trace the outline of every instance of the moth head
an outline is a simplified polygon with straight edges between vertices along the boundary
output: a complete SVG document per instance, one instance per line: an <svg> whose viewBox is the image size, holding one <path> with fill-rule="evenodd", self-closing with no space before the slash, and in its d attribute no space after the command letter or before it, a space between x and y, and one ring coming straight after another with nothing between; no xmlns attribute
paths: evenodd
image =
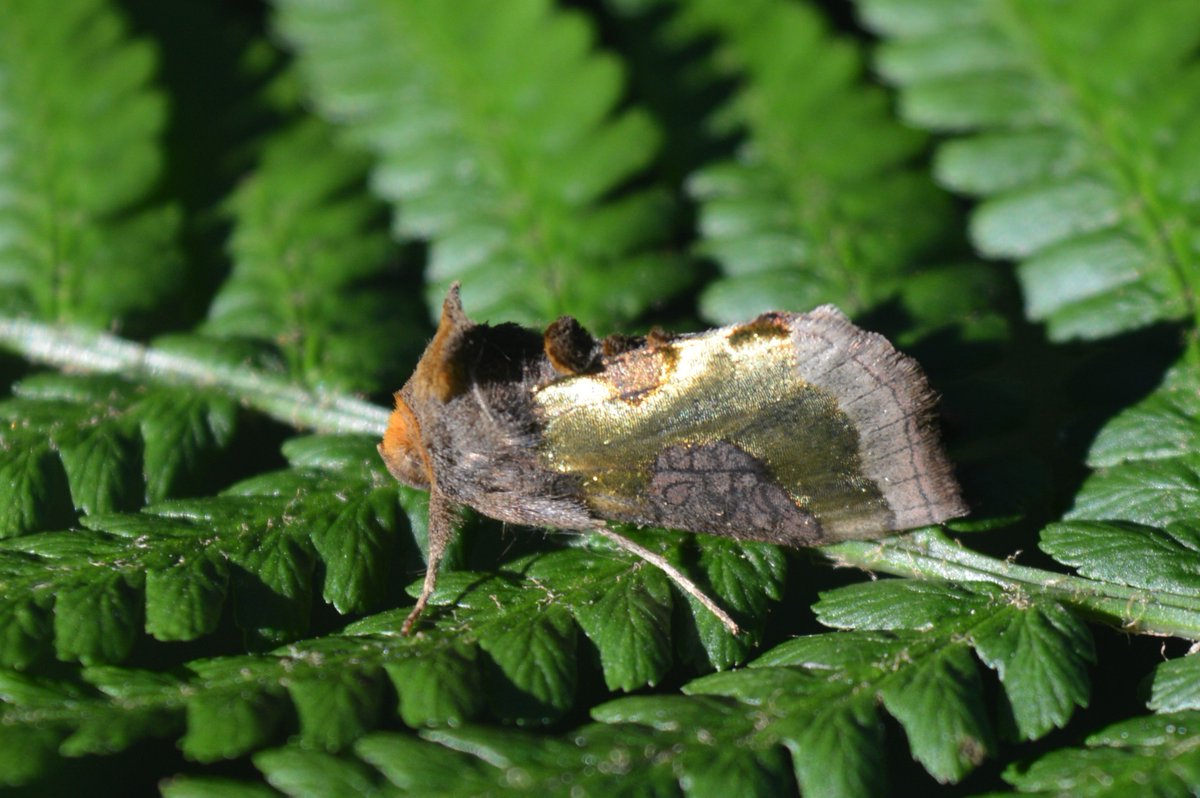
<svg viewBox="0 0 1200 798"><path fill-rule="evenodd" d="M400 392L395 393L395 409L390 417L388 427L378 449L390 473L401 482L418 489L430 489L433 479L432 470L427 451L421 439L419 422Z"/></svg>
<svg viewBox="0 0 1200 798"><path fill-rule="evenodd" d="M400 481L415 488L429 489L435 480L432 463L422 431L422 419L436 419L441 405L462 391L465 380L459 352L462 338L474 325L463 311L458 285L456 281L451 286L444 302L437 332L420 359L413 374L403 388L395 394L395 409L391 415L386 433L378 449L391 474Z"/></svg>

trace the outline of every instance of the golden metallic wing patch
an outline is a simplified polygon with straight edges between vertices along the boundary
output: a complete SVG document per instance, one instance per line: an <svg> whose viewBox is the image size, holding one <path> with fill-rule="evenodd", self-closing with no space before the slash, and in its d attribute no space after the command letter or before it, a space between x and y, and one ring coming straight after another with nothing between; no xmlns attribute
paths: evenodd
<svg viewBox="0 0 1200 798"><path fill-rule="evenodd" d="M831 307L805 315L774 313L745 324L677 338L657 346L631 350L605 360L601 371L556 380L535 390L534 399L544 425L540 454L544 467L578 477L586 502L598 516L795 545L878 535L899 527L902 507L905 523L915 518L912 479L892 464L877 468L881 454L904 459L909 448L924 446L931 433L904 422L918 419L932 399L921 380L894 419L864 420L862 410L871 407L873 395L896 402L893 370L911 363L880 337L859 330ZM844 361L847 351L861 360L857 367L821 369L821 364ZM912 372L901 367L899 377L911 382Z"/></svg>

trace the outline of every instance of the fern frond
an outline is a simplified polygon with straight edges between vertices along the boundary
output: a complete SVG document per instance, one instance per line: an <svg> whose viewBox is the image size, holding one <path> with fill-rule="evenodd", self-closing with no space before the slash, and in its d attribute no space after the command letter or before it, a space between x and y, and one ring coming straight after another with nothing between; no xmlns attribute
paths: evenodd
<svg viewBox="0 0 1200 798"><path fill-rule="evenodd" d="M902 724L914 755L939 781L959 781L992 751L996 726L1020 738L1037 738L1064 722L1087 697L1086 665L1092 654L1087 628L1060 607L1023 605L988 585L921 584L891 580L832 592L818 607L825 620L861 629L801 637L778 646L742 670L702 677L684 686L684 694L618 698L591 711L597 721L560 737L525 735L483 727L443 728L422 732L423 741L395 734L372 734L354 745L357 758L303 758L295 748L263 752L254 761L276 786L354 775L364 783L443 794L508 794L575 789L588 794L612 794L631 784L654 794L777 795L798 786L805 796L879 794L885 787L883 725L879 705ZM994 724L984 706L984 689L971 650L998 675L1004 696Z"/></svg>
<svg viewBox="0 0 1200 798"><path fill-rule="evenodd" d="M6 3L0 33L0 292L5 309L56 321L69 321L102 328L162 309L155 306L180 289L181 261L174 240L180 217L174 208L148 204L160 170L159 136L165 116L164 98L150 86L155 68L155 54L150 44L131 40L118 12L103 0L69 0L51 5L29 0Z"/></svg>
<svg viewBox="0 0 1200 798"><path fill-rule="evenodd" d="M672 661L674 648L699 661L703 667L728 668L744 660L758 633L770 600L779 600L787 563L778 548L764 544L736 544L720 538L659 531L640 533L625 531L676 564L692 562L719 601L744 621L752 631L735 639L713 616L690 597L673 613L678 598L657 568L645 568L622 552L613 552L602 543L597 551L567 550L509 560L493 575L463 571L444 574L430 604L451 609L436 622L444 633L468 627L467 638L476 638L502 670L526 668L532 648L542 649L541 661L550 664L560 657L561 637L573 641L580 630L597 649L608 688L628 690L660 681ZM525 689L558 711L566 707L557 691L531 685ZM413 583L409 594L417 596L419 586ZM562 671L573 676L573 665ZM546 683L565 684L560 678Z"/></svg>
<svg viewBox="0 0 1200 798"><path fill-rule="evenodd" d="M0 671L0 693L7 699L0 711L4 730L0 736L40 731L43 753L33 758L46 761L54 750L67 757L115 754L146 738L180 737L179 744L187 757L204 763L233 758L275 742L294 724L304 744L335 751L343 748L379 723L388 676L382 663L394 664L398 673L408 658L388 654L394 641L333 637L303 642L270 654L221 657L190 661L175 672L154 672L109 666L85 668L74 679L41 679L10 671ZM426 647L425 656L446 665L448 657ZM397 688L408 692L408 686L398 682Z"/></svg>
<svg viewBox="0 0 1200 798"><path fill-rule="evenodd" d="M51 680L0 669L0 743L11 729L42 747L25 753L35 761L50 762L55 749L68 756L113 754L147 737L178 737L187 757L206 762L240 756L275 742L294 729L306 746L339 751L393 715L412 728L452 725L489 715L508 722L543 723L558 719L573 706L583 663L576 656L579 630L595 645L609 689L631 690L661 680L672 663L672 598L665 576L622 557L570 550L512 561L499 577L459 572L447 576L436 601L456 607L421 635L398 637L405 610L392 610L360 620L336 635L297 641L269 653L192 660L170 674L107 665L83 668L76 678ZM47 578L56 584L32 591L25 605L2 604L0 638L15 645L21 631L12 620L46 608L50 589L69 596L68 580L82 581L71 555L89 551L103 564L136 535L141 547L125 568L106 569L113 584L102 599L90 594L92 604L107 604L108 616L138 618L138 572L145 571L146 630L163 639L189 639L217 620L228 581L238 593L237 615L250 620L306 612L313 557L294 556L305 544L295 529L311 529L310 544L325 565L325 597L346 610L337 593L379 574L378 542L355 540L353 523L325 531L306 502L290 498L287 516L274 516L275 526L291 526L291 551L283 552L254 510L243 508L240 540L213 521L204 552L180 544L190 525L166 515L129 522L114 535L47 536L26 548L43 567L49 549L65 553L54 565L75 574ZM737 610L764 603L761 584L779 586L779 556L763 546L762 557L738 583L710 572L713 581L742 595ZM98 619L84 614L81 600L67 608L55 605L55 634L61 637L69 622L79 635ZM350 441L333 442L345 451L330 453L330 440L310 439L301 446L327 463L357 451ZM91 631L114 646L128 643L135 630L108 625ZM20 569L10 550L0 552L0 574ZM253 577L265 582L275 577L277 592L245 587ZM210 516L230 509L210 499ZM346 483L331 486L339 495L352 492ZM711 662L728 666L717 648ZM59 658L80 654L59 648ZM99 519L116 530L116 521Z"/></svg>
<svg viewBox="0 0 1200 798"><path fill-rule="evenodd" d="M894 295L906 271L950 230L953 216L945 195L910 163L924 147L925 137L892 121L885 92L864 83L861 56L851 42L832 37L817 10L795 3L766 0L737 4L700 0L678 5L673 34L685 43L715 37L714 63L739 81L738 92L711 123L744 136L735 160L705 167L689 179L689 190L700 203L700 250L718 261L724 276L709 286L702 297L702 310L707 317L726 323L772 309L804 310L834 300L851 313L865 310Z"/></svg>
<svg viewBox="0 0 1200 798"><path fill-rule="evenodd" d="M654 158L658 137L647 115L635 111L615 112L623 81L615 60L595 54L589 23L580 15L555 10L547 0L521 0L500 5L482 0L452 4L359 0L333 7L309 0L280 0L277 25L296 48L323 114L345 124L354 140L369 148L381 162L372 174L374 190L397 205L395 227L401 235L430 240L429 301L438 306L451 279L463 280L468 303L481 317L542 325L566 311L602 329L639 312L653 299L666 296L688 279L677 258L655 252L670 230L671 207L664 192L653 190L621 191Z"/></svg>
<svg viewBox="0 0 1200 798"><path fill-rule="evenodd" d="M917 131L889 112L889 94L862 75L860 25L812 0L272 0L264 38L262 10L152 0L14 0L0 12L0 372L17 383L0 403L0 782L33 794L79 794L119 773L124 793L180 772L160 788L169 798L564 793L807 796L870 793L898 780L956 782L951 792L1000 789L1001 758L1019 756L1030 741L1051 756L1004 772L1016 790L1088 793L1194 790L1200 655L1161 660L1159 640L1106 647L1097 664L1084 617L1130 635L1165 635L1173 656L1200 638L1200 344L1158 390L1104 425L1087 460L1094 473L1039 543L1061 568L979 553L966 535L1020 514L1014 483L1076 477L1074 449L997 464L1011 435L1040 447L1077 442L1105 405L1099 395L1076 404L1041 380L1046 358L1033 329L1005 330L1012 279L1002 263L961 263L955 210L934 179L979 199L973 235L982 253L1018 259L1034 312L1059 336L1097 335L1157 320L1195 318L1198 21L1194 0L859 0L885 38L879 61ZM566 312L606 332L646 310L691 279L678 250L712 256L721 272L703 296L704 311L720 320L835 300L915 354L942 389L962 476L996 505L944 529L841 543L807 553L905 579L880 579L822 593L810 613L812 580L853 583L847 571L786 580L787 552L768 546L646 528L623 531L687 572L749 631L735 638L661 574L595 535L533 536L467 513L428 610L411 636L397 632L420 588L426 497L389 477L375 450L389 410L350 393L397 387L427 309L454 277L479 319L542 324ZM1090 684L1093 670L1151 673L1151 716L1128 720L1127 703ZM680 174L696 201L701 240L674 214ZM1143 394L1120 373L1103 371L1104 398ZM1098 714L1125 712L1125 723L1086 739ZM290 427L328 433L287 441L277 465L275 437ZM427 259L425 285L406 272L408 257ZM926 146L938 147L938 174L927 178Z"/></svg>
<svg viewBox="0 0 1200 798"><path fill-rule="evenodd" d="M237 597L234 616L252 646L259 648L296 638L307 630L314 569L320 563L323 598L341 612L358 612L378 607L387 594L397 528L397 485L382 470L371 439L354 438L354 457L344 450L349 444L321 439L323 449L341 449L339 457L319 468L301 466L241 483L218 497L160 502L138 513L84 516L84 530L39 533L0 543L0 663L22 668L54 654L58 659L97 663L119 662L126 657L142 629L159 640L191 640L214 630L231 592ZM288 444L287 451L305 450L304 442Z"/></svg>
<svg viewBox="0 0 1200 798"><path fill-rule="evenodd" d="M1200 319L1195 297L1200 286L1200 247L1196 221L1200 199L1194 189L1200 172L1200 8L1189 0L1150 4L1127 0L1049 4L1025 0L954 3L952 8L937 0L858 0L865 22L890 41L880 48L878 63L883 74L901 87L902 113L911 123L959 137L940 148L936 169L939 180L950 188L984 199L972 216L971 235L978 250L988 257L1017 259L1029 317L1046 322L1052 338L1097 338L1165 319Z"/></svg>
<svg viewBox="0 0 1200 798"><path fill-rule="evenodd" d="M366 158L339 146L327 125L309 118L278 132L265 144L255 173L239 187L227 205L235 227L229 244L235 268L214 299L201 331L219 337L247 338L271 343L281 352L290 376L300 384L337 390L379 390L384 373L392 373L424 333L420 329L424 315L417 298L371 289L398 254L387 235L384 206L365 195Z"/></svg>
<svg viewBox="0 0 1200 798"><path fill-rule="evenodd" d="M218 392L137 384L115 377L72 377L46 374L28 378L14 386L15 398L0 402L0 473L8 489L0 493L0 537L18 536L40 529L66 528L78 515L137 509L145 503L160 501L194 486L216 454L231 442L238 417L234 400Z"/></svg>

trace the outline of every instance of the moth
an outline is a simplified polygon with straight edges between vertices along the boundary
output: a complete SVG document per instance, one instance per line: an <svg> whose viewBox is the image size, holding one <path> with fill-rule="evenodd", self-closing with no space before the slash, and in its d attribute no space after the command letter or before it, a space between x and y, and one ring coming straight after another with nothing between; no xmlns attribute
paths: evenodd
<svg viewBox="0 0 1200 798"><path fill-rule="evenodd" d="M655 329L644 337L613 335L598 341L570 316L559 318L542 333L512 324L476 324L465 315L456 282L444 301L439 326L410 379L395 395L395 408L379 450L391 474L406 485L430 491L427 567L420 596L401 630L408 635L429 601L459 505L509 523L598 533L657 566L737 634L738 624L691 580L662 557L606 526L610 520L798 547L883 536L894 531L938 523L968 512L935 427L933 394L916 361L898 352L884 337L855 327L838 309L825 305L805 314L771 312L744 323L692 334L671 335Z"/></svg>

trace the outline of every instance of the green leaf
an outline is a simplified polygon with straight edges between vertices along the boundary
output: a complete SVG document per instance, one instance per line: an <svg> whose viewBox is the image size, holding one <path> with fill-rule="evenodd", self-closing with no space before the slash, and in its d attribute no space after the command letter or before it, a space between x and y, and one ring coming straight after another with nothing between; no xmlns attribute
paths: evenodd
<svg viewBox="0 0 1200 798"><path fill-rule="evenodd" d="M213 393L180 390L170 392L154 391L139 402L137 409L137 419L144 444L142 460L146 484L147 502L159 501L183 493L200 472L210 465L214 451L225 448L232 439L237 418L235 405L228 397Z"/></svg>
<svg viewBox="0 0 1200 798"><path fill-rule="evenodd" d="M789 788L792 775L807 796L879 791L883 785L883 726L876 707L879 701L904 724L913 752L936 777L958 781L991 749L989 721L982 700L984 692L970 653L972 646L993 663L1013 701L1063 689L1065 681L1084 679L1084 670L1074 666L1046 676L1018 659L1062 656L1077 665L1091 653L1083 627L1064 613L1043 615L1029 608L1016 609L988 584L968 589L920 590L902 625L926 624L921 631L853 631L801 637L774 648L746 669L702 677L685 686L686 696L648 695L617 699L591 710L598 723L577 728L562 736L522 734L481 727L443 728L422 733L427 743L394 734L372 734L359 742L355 751L398 789L444 794L573 789L606 794L634 788L655 793L776 795ZM827 608L847 620L851 609L883 582L828 593ZM873 605L902 604L912 583L890 580L902 590L881 589ZM958 625L931 633L926 621L938 613L958 619ZM1024 629L1010 616L1013 611L1030 617ZM487 591L497 602L508 600L492 586ZM1064 718L1048 713L1058 725Z"/></svg>
<svg viewBox="0 0 1200 798"><path fill-rule="evenodd" d="M849 666L838 663L841 634L798 639L792 650L778 653L790 663L803 664L819 675L823 669L833 669L824 690L811 691L789 711L788 729L807 727L809 736L824 734L816 729L832 721L852 729L846 748L837 750L837 759L808 764L804 771L798 770L797 777L829 785L831 790L859 781L858 768L879 754L866 751L866 746L882 737L878 719L869 717L856 692L869 684L890 713L903 725L914 757L939 781L958 781L972 769L993 749L991 726L982 705L982 686L966 646L961 643L930 646L910 635L865 638L874 643L873 661ZM716 692L761 704L767 695L786 687L790 673L778 674L766 672L742 684L731 678L708 677L690 686L688 692ZM804 751L798 738L788 746L798 752ZM837 700L839 714L828 716Z"/></svg>
<svg viewBox="0 0 1200 798"><path fill-rule="evenodd" d="M482 774L498 793L529 789L546 791L561 790L567 784L587 794L617 794L628 791L650 794L676 794L681 777L673 771L676 766L683 768L681 750L668 747L656 735L634 727L614 728L593 724L576 731L573 740L507 733L497 729L470 727L460 730L441 730L424 734L426 739L471 756L455 770L466 770L465 786L469 788ZM453 795L462 788L456 779L446 784L446 791ZM380 768L387 774L398 770L393 765ZM683 780L692 776L684 769Z"/></svg>
<svg viewBox="0 0 1200 798"><path fill-rule="evenodd" d="M593 53L591 24L580 15L557 10L544 0L523 0L500 7L488 2L455 5L359 0L334 11L309 2L286 0L278 4L277 26L296 49L323 115L345 124L348 135L379 158L371 177L374 191L399 206L394 224L398 233L431 241L429 306L436 311L451 279L463 279L465 304L478 317L542 324L568 310L587 324L605 327L639 313L654 299L669 295L689 280L676 258L655 251L669 232L672 209L663 191L620 191L654 158L658 137L651 121L637 110L615 111L623 80L615 60Z"/></svg>
<svg viewBox="0 0 1200 798"><path fill-rule="evenodd" d="M575 615L584 633L597 644L601 654L607 688L629 691L647 684L653 686L671 664L670 637L671 600L669 582L662 573L647 566L631 576L638 583L633 586L616 583L607 591L600 594L593 604L577 606Z"/></svg>
<svg viewBox="0 0 1200 798"><path fill-rule="evenodd" d="M108 512L137 505L141 497L139 452L134 440L109 426L91 431L70 442L65 442L59 452L70 483L88 491L75 493L72 498L74 505L85 514Z"/></svg>
<svg viewBox="0 0 1200 798"><path fill-rule="evenodd" d="M55 730L46 728L38 729L32 733L22 730L0 727L0 771L3 775L0 782L7 786L21 785L31 780L45 770L54 762L59 735Z"/></svg>
<svg viewBox="0 0 1200 798"><path fill-rule="evenodd" d="M279 794L264 785L240 782L229 779L210 777L179 776L159 784L163 798L276 798Z"/></svg>
<svg viewBox="0 0 1200 798"><path fill-rule="evenodd" d="M457 592L456 610L432 628L410 637L398 636L406 609L391 610L350 625L342 634L300 640L265 654L193 659L174 672L158 673L114 666L84 669L77 678L60 681L32 693L25 680L21 692L0 693L0 717L10 725L36 731L51 717L57 733L70 736L63 750L72 756L119 751L146 737L182 735L179 745L187 757L202 763L234 758L280 740L296 724L299 740L309 747L340 751L380 723L388 703L382 692L385 672L399 699L394 710L407 725L451 727L486 714L524 724L556 720L573 707L580 670L576 657L577 625L588 612L578 604L607 585L612 606L638 607L657 620L669 619L671 604L662 575L623 555L568 549L517 564L528 578L511 584L504 578L453 572L444 575L435 603ZM656 662L631 646L643 644L648 630L629 637L591 617L606 673L631 680L656 678L671 665L670 624L655 626L665 641L652 650ZM27 549L45 552L56 542L60 559L109 540L82 532L67 536L34 535L21 541ZM145 535L148 528L126 519L122 533ZM177 521L172 534L186 536L190 527ZM153 556L162 556L152 541L144 541ZM745 764L730 762L729 773L736 773ZM330 447L349 451L344 441Z"/></svg>
<svg viewBox="0 0 1200 798"><path fill-rule="evenodd" d="M6 537L23 534L37 528L58 528L68 525L74 517L67 479L61 462L47 446L30 445L19 436L0 436L4 456L0 461L0 481L10 489L0 492L0 536Z"/></svg>
<svg viewBox="0 0 1200 798"><path fill-rule="evenodd" d="M1200 539L1197 532L1197 487L1200 483L1200 464L1190 450L1197 423L1190 410L1188 394L1197 383L1195 367L1187 363L1175 366L1159 389L1109 422L1097 436L1090 458L1097 469L1083 484L1064 522L1049 525L1042 533L1041 548L1056 559L1071 566L1087 577L1149 592L1127 596L1127 605L1145 608L1123 622L1127 628L1140 628L1143 614L1187 614L1197 606L1196 594L1200 567Z"/></svg>
<svg viewBox="0 0 1200 798"><path fill-rule="evenodd" d="M694 561L705 585L720 604L742 621L746 631L737 637L732 636L718 619L691 596L675 590L675 605L687 608L686 619L682 630L688 658L702 668L726 669L745 660L758 636L758 624L767 612L769 600L781 600L783 581L787 572L786 557L777 546L752 542L737 542L716 536L673 533L657 535L643 541L676 564ZM580 593L572 606L585 607L590 598ZM640 533L623 527L622 534L639 537Z"/></svg>
<svg viewBox="0 0 1200 798"><path fill-rule="evenodd" d="M713 751L704 752L696 750L686 753L681 759L680 765L684 775L680 782L683 789L692 794L764 796L777 795L791 785L786 766L786 758L781 751L773 750L747 756L739 751L717 747Z"/></svg>
<svg viewBox="0 0 1200 798"><path fill-rule="evenodd" d="M83 707L91 709L104 703L101 694L92 686L58 682L47 678L0 671L0 738L5 744L0 759L6 784L20 784L30 781L55 764L52 754L78 756L89 753L110 753L128 744L142 734L151 733L165 720L151 712L127 713L88 712L86 720L73 717ZM146 682L154 679L129 673L123 684L113 690L117 698L136 704Z"/></svg>
<svg viewBox="0 0 1200 798"><path fill-rule="evenodd" d="M60 589L55 596L55 647L58 658L64 660L78 660L84 663L121 661L128 654L136 639L141 623L138 590L141 581L135 576L115 571L98 573L86 580Z"/></svg>
<svg viewBox="0 0 1200 798"><path fill-rule="evenodd" d="M982 662L997 673L1005 692L1002 708L1005 722L1012 721L1014 736L1034 740L1067 722L1076 706L1087 706L1089 696L1087 666L1095 658L1088 630L1070 613L1052 601L1009 597L987 584L956 585L906 580L886 580L843 588L825 595L815 609L823 623L846 628L919 631L934 629L956 643L969 642ZM961 659L948 659L932 665L910 685L897 692L898 712L906 710L920 723L926 717L917 710L933 699L920 692L927 683L934 691L955 683L961 696L959 727L944 732L962 735L964 757L980 756L989 734L978 720L979 710L971 704L977 691L972 670L965 667ZM945 753L931 752L924 761L936 775L957 772ZM956 721L948 708L933 714L947 722ZM937 739L937 731L925 729L924 737ZM915 733L901 717L912 741ZM962 645L952 645L948 650L959 650ZM943 672L944 681L935 675Z"/></svg>
<svg viewBox="0 0 1200 798"><path fill-rule="evenodd" d="M1190 413L1187 395L1197 383L1196 370L1190 365L1175 366L1159 389L1115 418L1099 432L1089 459L1098 468L1084 483L1063 523L1049 525L1043 532L1041 546L1049 554L1090 577L1154 591L1154 599L1166 607L1186 607L1194 603L1200 562L1196 552L1200 544L1196 527L1200 465L1189 444L1198 426L1195 415Z"/></svg>
<svg viewBox="0 0 1200 798"><path fill-rule="evenodd" d="M1194 595L1200 572L1200 532L1188 525L1174 525L1164 529L1123 522L1069 521L1049 525L1043 532L1041 546L1046 552L1091 578L1148 589L1164 594Z"/></svg>
<svg viewBox="0 0 1200 798"><path fill-rule="evenodd" d="M237 660L223 661L217 660L210 663L197 663L191 668L206 689L186 703L187 732L180 742L180 746L186 756L197 761L205 762L236 757L272 741L282 723L285 707L282 687L252 690L253 680ZM237 690L215 689L230 684L238 686Z"/></svg>
<svg viewBox="0 0 1200 798"><path fill-rule="evenodd" d="M766 611L769 600L780 601L783 597L783 581L787 571L787 563L782 550L775 546L750 542L737 543L718 536L699 536L692 542L699 550L699 563L714 591L733 611L752 618L762 616ZM736 642L727 636L716 634L719 623L710 613L703 612L689 595L689 600L696 612L697 623L709 655L710 662L717 668L725 667L744 655L744 650L728 648Z"/></svg>
<svg viewBox="0 0 1200 798"><path fill-rule="evenodd" d="M302 742L309 746L334 751L342 749L376 725L379 713L382 683L382 674L371 669L362 667L338 673L320 673L314 678L298 679L289 683L288 690L299 716Z"/></svg>
<svg viewBox="0 0 1200 798"><path fill-rule="evenodd" d="M183 556L170 567L147 570L145 577L146 632L159 640L192 640L214 631L218 624L228 585L228 570L221 561L209 558L190 560Z"/></svg>
<svg viewBox="0 0 1200 798"><path fill-rule="evenodd" d="M1195 656L1193 651L1189 655L1161 663L1155 670L1151 685L1152 693L1147 707L1157 712L1164 713L1200 709L1200 661L1200 657Z"/></svg>
<svg viewBox="0 0 1200 798"><path fill-rule="evenodd" d="M1200 786L1200 755L1196 750L1197 730L1200 726L1200 713L1188 711L1137 718L1114 724L1088 738L1085 748L1055 750L1023 768L1010 767L1003 776L1021 792L1104 798L1136 794L1143 795L1183 796L1193 794Z"/></svg>
<svg viewBox="0 0 1200 798"><path fill-rule="evenodd" d="M483 714L485 703L485 692L478 652L475 646L450 639L446 639L410 647L411 656L397 656L388 658L384 665L399 699L398 711L405 724L411 727L454 725Z"/></svg>
<svg viewBox="0 0 1200 798"><path fill-rule="evenodd" d="M1006 613L1007 617L998 618L994 634L982 634L975 637L975 652L986 665L994 670L1005 688L1007 701L1018 735L1025 739L1037 739L1057 727L1063 726L1076 706L1087 707L1089 700L1087 665L1095 660L1090 633L1078 619L1060 606L1047 603L1035 609Z"/></svg>
<svg viewBox="0 0 1200 798"><path fill-rule="evenodd" d="M49 654L53 634L52 613L45 604L30 596L25 596L0 604L0 666L22 669L29 668Z"/></svg>
<svg viewBox="0 0 1200 798"><path fill-rule="evenodd" d="M829 708L824 715L818 714L811 723L802 723L783 733L784 743L791 755L797 781L806 795L823 796L880 794L886 786L885 770L882 765L883 731L877 720L875 707L864 699ZM788 728L785 720L781 727Z"/></svg>
<svg viewBox="0 0 1200 798"><path fill-rule="evenodd" d="M53 652L61 658L79 658L96 661L125 657L134 642L139 620L136 591L142 580L136 567L112 568L99 563L118 561L123 553L113 540L81 533L46 533L8 542L0 550L0 578L4 586L2 606L4 652L0 656L0 661L18 667L46 658Z"/></svg>
<svg viewBox="0 0 1200 798"><path fill-rule="evenodd" d="M382 463L377 450L367 445L372 442L361 436L347 435L304 435L290 438L283 443L282 450L290 465L297 468L339 472L364 481L390 480L390 476L385 477Z"/></svg>
<svg viewBox="0 0 1200 798"><path fill-rule="evenodd" d="M518 623L498 625L482 631L479 645L488 655L490 662L509 683L510 688L488 697L494 711L503 716L513 716L532 722L547 722L563 714L573 703L576 684L575 673L575 627L567 611L549 604L534 618Z"/></svg>
<svg viewBox="0 0 1200 798"><path fill-rule="evenodd" d="M109 754L122 750L146 737L177 733L181 726L179 719L158 702L159 694L174 687L174 680L167 675L148 672L98 667L85 670L88 682L96 687L104 697L96 696L93 700L81 702L88 708L77 716L79 722L59 749L64 755L75 757L90 754ZM121 711L121 705L138 706L140 711Z"/></svg>
<svg viewBox="0 0 1200 798"><path fill-rule="evenodd" d="M901 86L902 114L919 126L963 135L941 147L936 166L938 178L950 188L987 197L974 214L970 231L978 249L989 256L1022 258L1019 270L1030 318L1047 323L1052 338L1098 338L1166 319L1195 315L1191 286L1200 252L1188 220L1195 217L1197 196L1181 188L1180 171L1197 167L1196 98L1200 83L1193 65L1200 20L1194 3L1148 6L1125 0L1068 4L1053 8L1024 0L962 4L954 15L944 15L945 5L934 0L859 0L865 21L888 40L878 55L884 76ZM929 21L927 25L912 26L913 17Z"/></svg>
<svg viewBox="0 0 1200 798"><path fill-rule="evenodd" d="M315 561L310 542L297 529L274 525L273 521L288 516L284 503L274 503L273 507L262 501L226 502L209 509L206 505L170 509L175 513L202 522L226 522L228 533L233 533L235 518L249 516L244 523L256 525L260 531L242 542L234 540L230 552L232 585L238 600L235 606L238 624L245 632L250 646L260 648L299 637L307 630L312 579Z"/></svg>
<svg viewBox="0 0 1200 798"><path fill-rule="evenodd" d="M823 624L837 628L894 630L899 629L928 629L951 617L959 617L963 608L982 609L988 606L994 597L987 586L960 586L947 583L894 580L883 581L853 585L823 594L814 608Z"/></svg>
<svg viewBox="0 0 1200 798"><path fill-rule="evenodd" d="M465 754L406 735L379 733L364 738L354 747L360 757L378 770L399 790L413 794L439 795L444 794L482 794L496 786L486 763Z"/></svg>
<svg viewBox="0 0 1200 798"><path fill-rule="evenodd" d="M192 640L215 630L232 589L235 616L248 638L258 649L297 637L307 628L315 567L321 564L325 599L343 613L377 608L387 596L388 568L395 558L394 537L402 522L396 513L397 488L380 486L383 467L374 454L374 440L360 437L333 446L347 456L346 470L301 470L284 471L236 486L225 496L154 504L141 513L87 516L87 531L33 534L0 545L0 662L19 665L44 657L49 642L47 612L53 608L53 643L58 658L100 663L122 661L137 639L144 618L144 629L159 640ZM307 444L315 455L321 441ZM363 466L371 456L372 470ZM348 455L357 446L357 458Z"/></svg>
<svg viewBox="0 0 1200 798"><path fill-rule="evenodd" d="M368 770L364 766L315 751L294 747L261 752L254 757L254 763L264 774L270 783L285 794L294 798L354 798L375 793L376 789Z"/></svg>
<svg viewBox="0 0 1200 798"><path fill-rule="evenodd" d="M502 575L489 576L467 572L444 572L430 601L431 607L453 606L453 614L437 618L437 628L456 633L463 627L479 639L499 674L516 689L503 691L504 705L492 704L498 714L534 721L550 720L569 706L575 691L575 627L576 622L597 648L608 686L629 690L659 681L671 663L670 648L683 648L689 659L698 659L708 667L729 667L747 656L748 641L734 638L702 606L689 604L678 642L668 634L673 597L663 589L662 575L627 553L614 553L606 541L601 551L565 550L506 562ZM683 561L692 547L700 547L699 565L719 602L746 616L751 627L765 609L767 597L779 595L784 563L777 549L763 544L734 544L712 537L672 533L632 533L675 563ZM620 609L621 615L605 618L599 607ZM419 582L408 589L414 597L419 591Z"/></svg>
<svg viewBox="0 0 1200 798"><path fill-rule="evenodd" d="M886 707L904 726L915 758L940 781L956 781L982 762L994 744L978 694L982 685L965 649L955 647L942 651L920 667L914 668L908 678L884 690L881 696Z"/></svg>
<svg viewBox="0 0 1200 798"><path fill-rule="evenodd" d="M1073 519L1095 519L1120 520L1149 525L1164 525L1189 522L1200 514L1200 456L1190 453L1179 457L1136 462L1101 470L1090 476L1077 496L1075 503L1067 517Z"/></svg>
<svg viewBox="0 0 1200 798"><path fill-rule="evenodd" d="M73 522L76 513L93 514L133 509L192 487L201 473L232 440L236 419L235 403L220 393L143 385L111 377L92 377L40 374L14 385L15 398L0 402L0 416L11 428L0 434L0 446L26 449L26 453L0 463L25 489L12 495L17 505L5 510L0 498L0 536L23 534L37 529L60 528Z"/></svg>
<svg viewBox="0 0 1200 798"><path fill-rule="evenodd" d="M387 592L389 575L386 564L394 560L394 538L390 531L397 527L395 490L384 487L350 498L344 502L332 505L308 516L312 544L325 567L324 599L343 613L360 612L381 605Z"/></svg>
<svg viewBox="0 0 1200 798"><path fill-rule="evenodd" d="M1168 372L1160 386L1143 400L1118 414L1106 423L1093 442L1088 453L1088 464L1095 468L1109 468L1130 461L1164 460L1183 456L1200 448L1200 370L1180 364Z"/></svg>
<svg viewBox="0 0 1200 798"><path fill-rule="evenodd" d="M806 795L838 795L861 790L878 791L884 785L884 773L878 766L884 734L877 717L874 698L869 693L847 694L850 684L839 676L826 680L819 670L808 671L767 666L777 647L746 671L703 678L686 687L687 692L734 696L740 704L702 695L690 698L654 697L621 699L593 710L594 717L615 727L610 732L619 738L642 725L657 729L683 749L682 761L690 764L720 759L727 766L740 759L740 767L771 762L781 754L780 744L791 753L795 777ZM818 637L801 639L818 644L836 642ZM773 778L777 785L787 779L778 770ZM778 762L766 772L786 767L786 763Z"/></svg>

